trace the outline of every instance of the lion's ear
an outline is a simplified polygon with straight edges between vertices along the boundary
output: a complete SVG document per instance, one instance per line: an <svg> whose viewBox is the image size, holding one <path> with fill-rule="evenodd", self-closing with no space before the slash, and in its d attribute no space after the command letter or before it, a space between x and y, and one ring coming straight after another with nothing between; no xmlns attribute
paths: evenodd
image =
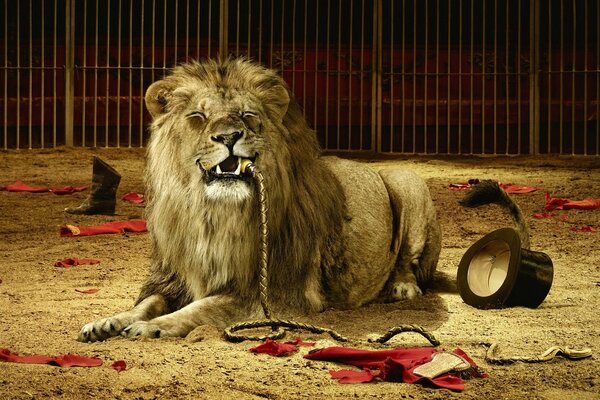
<svg viewBox="0 0 600 400"><path fill-rule="evenodd" d="M166 108L173 89L172 85L168 82L164 80L159 80L150 85L146 91L145 100L146 107L152 116L154 118L155 118L166 112Z"/></svg>
<svg viewBox="0 0 600 400"><path fill-rule="evenodd" d="M290 100L290 96L287 89L281 85L275 85L269 89L266 99L267 100L265 103L268 109L269 113L271 113L272 117L280 121L282 120L287 111Z"/></svg>

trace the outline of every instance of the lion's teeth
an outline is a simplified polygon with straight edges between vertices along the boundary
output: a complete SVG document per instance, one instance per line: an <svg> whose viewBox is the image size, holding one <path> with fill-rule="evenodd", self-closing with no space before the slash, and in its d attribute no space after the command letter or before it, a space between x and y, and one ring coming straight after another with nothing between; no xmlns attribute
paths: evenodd
<svg viewBox="0 0 600 400"><path fill-rule="evenodd" d="M219 164L218 166L217 164L216 169L216 173L218 174L222 174L222 171Z"/></svg>
<svg viewBox="0 0 600 400"><path fill-rule="evenodd" d="M241 159L242 158L238 157L238 164L236 169L234 173L234 174L239 175L240 175L241 169Z"/></svg>

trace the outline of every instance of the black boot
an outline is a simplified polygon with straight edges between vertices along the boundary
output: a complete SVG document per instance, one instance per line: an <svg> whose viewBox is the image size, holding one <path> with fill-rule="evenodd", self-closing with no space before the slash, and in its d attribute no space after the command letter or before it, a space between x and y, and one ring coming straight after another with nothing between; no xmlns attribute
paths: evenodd
<svg viewBox="0 0 600 400"><path fill-rule="evenodd" d="M113 215L115 211L116 201L116 193L121 177L117 171L98 157L94 157L93 164L93 171L91 192L87 199L78 207L65 208L65 211L72 214L84 214L91 215L96 214Z"/></svg>

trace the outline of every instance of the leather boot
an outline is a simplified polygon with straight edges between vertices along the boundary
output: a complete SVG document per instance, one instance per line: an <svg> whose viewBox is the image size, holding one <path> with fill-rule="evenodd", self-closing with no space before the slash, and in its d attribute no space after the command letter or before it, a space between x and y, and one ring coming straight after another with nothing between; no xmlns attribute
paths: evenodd
<svg viewBox="0 0 600 400"><path fill-rule="evenodd" d="M94 157L93 162L93 171L91 192L87 199L82 204L77 207L65 208L66 213L92 215L96 214L113 215L115 211L116 201L116 193L121 177L117 171L98 157Z"/></svg>

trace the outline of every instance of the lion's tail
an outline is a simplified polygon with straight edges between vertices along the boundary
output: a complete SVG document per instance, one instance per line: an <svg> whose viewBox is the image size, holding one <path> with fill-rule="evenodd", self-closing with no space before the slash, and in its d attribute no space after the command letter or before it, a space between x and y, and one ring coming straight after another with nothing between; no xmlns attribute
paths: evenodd
<svg viewBox="0 0 600 400"><path fill-rule="evenodd" d="M459 203L465 207L473 208L489 204L496 204L507 210L514 222L517 231L521 239L522 248L529 249L530 244L529 237L529 229L520 208L504 190L499 185L496 181L488 180L483 180L473 187L464 197Z"/></svg>

